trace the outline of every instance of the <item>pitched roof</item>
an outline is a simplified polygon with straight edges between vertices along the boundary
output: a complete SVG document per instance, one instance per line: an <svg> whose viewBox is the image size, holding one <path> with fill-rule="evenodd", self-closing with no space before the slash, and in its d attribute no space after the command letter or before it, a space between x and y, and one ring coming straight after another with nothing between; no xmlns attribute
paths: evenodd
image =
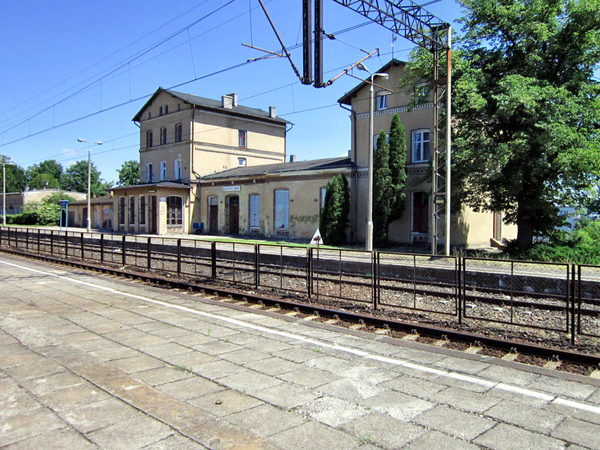
<svg viewBox="0 0 600 450"><path fill-rule="evenodd" d="M341 97L338 101L338 103L349 105L351 105L352 98L356 95L356 93L364 87L369 86L369 82L363 81ZM374 72L377 73L385 73L392 65L396 66L408 64L405 62L397 59L393 59L379 69ZM366 80L370 81L371 77Z"/></svg>
<svg viewBox="0 0 600 450"><path fill-rule="evenodd" d="M240 167L219 172L203 176L200 181L210 181L219 179L230 178L250 177L271 174L294 172L309 170L323 170L336 168L349 167L353 165L350 157L339 157L337 158L331 158L303 161L253 166L247 167Z"/></svg>
<svg viewBox="0 0 600 450"><path fill-rule="evenodd" d="M162 88L159 88L144 105L132 120L138 122L140 121L143 112L154 100L160 93L164 92L184 102L198 107L202 109L217 112L258 119L280 125L292 124L288 121L279 117L271 118L269 112L261 109L248 107L239 105L231 108L224 108L220 100L215 100L197 96L195 95L182 93L175 91Z"/></svg>
<svg viewBox="0 0 600 450"><path fill-rule="evenodd" d="M125 190L134 188L139 187L150 187L165 188L188 189L190 188L190 185L171 181L158 181L160 182L142 183L136 185L132 185L112 187L111 190L115 191L116 190Z"/></svg>

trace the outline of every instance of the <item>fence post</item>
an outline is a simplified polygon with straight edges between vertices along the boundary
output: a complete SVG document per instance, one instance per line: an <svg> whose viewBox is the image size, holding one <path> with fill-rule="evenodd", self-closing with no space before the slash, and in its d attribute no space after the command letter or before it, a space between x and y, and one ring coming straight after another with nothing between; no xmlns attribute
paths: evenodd
<svg viewBox="0 0 600 450"><path fill-rule="evenodd" d="M307 296L310 301L312 294L312 282L311 278L312 266L312 256L313 250L310 246L305 249L307 250L306 257L306 276Z"/></svg>
<svg viewBox="0 0 600 450"><path fill-rule="evenodd" d="M65 231L65 258L68 258L68 232Z"/></svg>
<svg viewBox="0 0 600 450"><path fill-rule="evenodd" d="M180 276L181 274L181 239L177 239L177 275Z"/></svg>
<svg viewBox="0 0 600 450"><path fill-rule="evenodd" d="M50 232L50 254L53 255L54 238L53 234L54 232L52 229Z"/></svg>
<svg viewBox="0 0 600 450"><path fill-rule="evenodd" d="M80 237L81 256L81 258L82 262L83 261L85 260L84 247L84 234L82 231Z"/></svg>
<svg viewBox="0 0 600 450"><path fill-rule="evenodd" d="M457 264L458 268L457 272L458 280L458 323L462 325L463 313L463 303L465 296L464 276L466 263L464 258L458 257L457 260Z"/></svg>
<svg viewBox="0 0 600 450"><path fill-rule="evenodd" d="M29 228L27 228L26 231L26 251L29 251Z"/></svg>
<svg viewBox="0 0 600 450"><path fill-rule="evenodd" d="M126 264L126 235L123 235L122 240L122 265L125 266Z"/></svg>
<svg viewBox="0 0 600 450"><path fill-rule="evenodd" d="M379 298L378 297L379 291L378 287L379 281L379 267L380 257L379 252L371 252L372 280L371 285L372 285L373 307L374 311L378 309Z"/></svg>
<svg viewBox="0 0 600 450"><path fill-rule="evenodd" d="M258 244L254 244L255 262L255 287L257 290L260 284L260 245Z"/></svg>
<svg viewBox="0 0 600 450"><path fill-rule="evenodd" d="M151 270L152 267L151 262L151 237L148 237L147 242L147 269L150 270Z"/></svg>
<svg viewBox="0 0 600 450"><path fill-rule="evenodd" d="M212 280L215 281L217 277L217 266L216 259L217 255L216 246L216 241L212 241L211 244L211 270Z"/></svg>
<svg viewBox="0 0 600 450"><path fill-rule="evenodd" d="M39 228L37 231L37 253L40 254L40 247L41 231Z"/></svg>
<svg viewBox="0 0 600 450"><path fill-rule="evenodd" d="M568 302L572 303L570 304L571 314L571 344L574 345L575 344L576 329L576 300L579 296L576 292L580 290L580 276L581 274L580 267L578 272L579 278L577 283L576 278L576 266L573 264L570 269L571 269L571 284L570 295L568 295ZM578 285L579 289L576 289ZM579 313L580 315L580 308Z"/></svg>
<svg viewBox="0 0 600 450"><path fill-rule="evenodd" d="M104 260L104 234L101 234L100 237L100 244L99 242L100 250L100 263L103 264Z"/></svg>

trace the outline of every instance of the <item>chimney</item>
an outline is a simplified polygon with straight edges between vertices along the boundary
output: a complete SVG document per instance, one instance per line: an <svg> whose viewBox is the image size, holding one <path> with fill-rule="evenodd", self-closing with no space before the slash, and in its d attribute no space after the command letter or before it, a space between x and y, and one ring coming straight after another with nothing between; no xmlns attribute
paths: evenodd
<svg viewBox="0 0 600 450"><path fill-rule="evenodd" d="M232 98L232 105L233 107L237 107L238 105L238 94L236 93L231 93L226 95Z"/></svg>
<svg viewBox="0 0 600 450"><path fill-rule="evenodd" d="M269 117L272 118L276 118L276 107L274 106L270 106L269 109Z"/></svg>
<svg viewBox="0 0 600 450"><path fill-rule="evenodd" d="M222 98L222 107L226 109L232 109L233 105L233 97L232 97L229 95L223 95Z"/></svg>
<svg viewBox="0 0 600 450"><path fill-rule="evenodd" d="M290 155L289 160L290 163L296 162L296 155Z"/></svg>

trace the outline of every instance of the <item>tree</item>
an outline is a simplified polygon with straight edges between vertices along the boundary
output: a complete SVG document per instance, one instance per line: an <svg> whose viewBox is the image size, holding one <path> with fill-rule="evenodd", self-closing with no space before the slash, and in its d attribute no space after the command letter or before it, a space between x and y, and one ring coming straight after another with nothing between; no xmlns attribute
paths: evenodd
<svg viewBox="0 0 600 450"><path fill-rule="evenodd" d="M59 186L59 181L53 176L49 174L45 173L39 173L29 179L28 186L31 189L57 189Z"/></svg>
<svg viewBox="0 0 600 450"><path fill-rule="evenodd" d="M61 184L61 188L68 191L87 193L88 185L87 186L88 174L88 161L82 160L71 165L65 172L62 177ZM92 162L91 169L91 195L94 197L106 195L111 185L100 178L100 173Z"/></svg>
<svg viewBox="0 0 600 450"><path fill-rule="evenodd" d="M61 201L66 200L70 202L78 201L74 197L67 195L63 192L62 191L60 192L56 192L46 197L42 200L42 204L48 205L55 204L53 205L58 205L60 206Z"/></svg>
<svg viewBox="0 0 600 450"><path fill-rule="evenodd" d="M457 198L477 210L505 212L504 221L518 226L517 246L524 248L530 246L535 235L550 235L560 222L558 204L573 204L588 195L600 177L600 86L592 77L600 59L600 0L504 0L500 2L485 0L460 0L461 5L467 8L466 15L462 20L464 34L453 56L455 66L453 91L454 95L453 179L458 182ZM430 56L421 51L411 64L413 75L423 76Z"/></svg>
<svg viewBox="0 0 600 450"><path fill-rule="evenodd" d="M373 185L373 238L375 246L383 246L387 244L388 234L388 228L390 220L392 205L394 203L393 194L392 179L389 164L389 147L386 134L382 129L377 140L377 146L374 158Z"/></svg>
<svg viewBox="0 0 600 450"><path fill-rule="evenodd" d="M13 163L11 164L5 164L6 184L6 193L18 192L22 192L25 188L27 184L27 180L25 170L12 162L10 158L4 155L0 155L0 163ZM1 179L1 172L0 177Z"/></svg>
<svg viewBox="0 0 600 450"><path fill-rule="evenodd" d="M348 223L348 219L350 207L348 182L344 174L338 174L327 184L324 205L320 217L320 230L325 244L332 245L339 245L344 243L346 239L346 230Z"/></svg>
<svg viewBox="0 0 600 450"><path fill-rule="evenodd" d="M391 211L388 223L388 230L391 222L400 218L404 210L405 206L406 195L404 191L407 179L406 165L407 161L407 151L405 130L397 113L395 113L392 119L390 131L389 146L389 165L391 178L392 194L393 201L391 207Z"/></svg>
<svg viewBox="0 0 600 450"><path fill-rule="evenodd" d="M119 176L118 186L125 186L136 185L140 183L140 166L138 161L134 160L130 160L123 163L121 167L118 171Z"/></svg>
<svg viewBox="0 0 600 450"><path fill-rule="evenodd" d="M32 182L38 175L42 174L50 176L56 180L59 184L63 173L63 169L62 165L55 160L45 160L38 164L34 164L30 166L27 170L27 174L29 182L29 187L35 189L40 189L44 187L43 185L37 187L33 187Z"/></svg>

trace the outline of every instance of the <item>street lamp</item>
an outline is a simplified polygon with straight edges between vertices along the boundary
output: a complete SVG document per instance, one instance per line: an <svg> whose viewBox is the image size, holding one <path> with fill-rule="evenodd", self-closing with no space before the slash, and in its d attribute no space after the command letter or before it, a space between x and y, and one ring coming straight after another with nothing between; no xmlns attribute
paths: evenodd
<svg viewBox="0 0 600 450"><path fill-rule="evenodd" d="M91 143L82 139L78 138L77 137L77 141L81 143L86 143L89 145L88 152L88 169L87 192L87 232L90 233L91 229L91 213L90 215L91 209L91 151L92 145L102 145L102 141L98 141Z"/></svg>
<svg viewBox="0 0 600 450"><path fill-rule="evenodd" d="M2 169L3 189L2 188L3 196L3 226L6 226L6 203L5 199L6 195L5 178L6 180L5 171L5 166L8 165L15 165L14 163L10 162L2 162Z"/></svg>
<svg viewBox="0 0 600 450"><path fill-rule="evenodd" d="M374 83L375 77L380 77L384 79L388 79L390 74L384 73L373 73L367 69L365 65L361 63L357 65L358 69L368 72L371 76L369 81L370 87L369 114L369 137L368 141L369 145L368 162L368 194L367 217L367 224L365 250L369 251L373 251L373 221L372 217L373 213L373 156L374 148L373 127L374 105Z"/></svg>

